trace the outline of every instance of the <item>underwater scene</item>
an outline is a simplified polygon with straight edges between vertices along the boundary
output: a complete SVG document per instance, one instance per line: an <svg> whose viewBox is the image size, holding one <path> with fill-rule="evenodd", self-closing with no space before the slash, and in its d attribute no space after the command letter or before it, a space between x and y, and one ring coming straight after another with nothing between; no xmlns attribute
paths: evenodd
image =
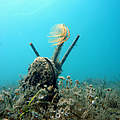
<svg viewBox="0 0 120 120"><path fill-rule="evenodd" d="M0 0L0 120L120 120L120 0Z"/></svg>

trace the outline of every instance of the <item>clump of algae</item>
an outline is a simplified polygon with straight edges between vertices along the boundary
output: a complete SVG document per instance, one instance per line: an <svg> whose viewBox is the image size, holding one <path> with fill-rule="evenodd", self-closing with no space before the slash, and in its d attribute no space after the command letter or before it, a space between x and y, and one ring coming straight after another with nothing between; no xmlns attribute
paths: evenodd
<svg viewBox="0 0 120 120"><path fill-rule="evenodd" d="M101 85L98 86L93 83L99 83L99 79L92 79L86 80L83 82L78 81L80 80L72 80L70 76L65 77L61 76L59 76L58 81L58 89L53 89L53 88L52 84L51 86L44 85L44 88L39 89L35 87L27 88L24 92L20 85L18 89L4 90L2 90L0 94L0 119L21 120L115 120L120 119L120 100L119 89L115 88L108 88L105 82L101 82ZM50 96L51 98L52 92L56 93L52 97L52 99L49 99Z"/></svg>

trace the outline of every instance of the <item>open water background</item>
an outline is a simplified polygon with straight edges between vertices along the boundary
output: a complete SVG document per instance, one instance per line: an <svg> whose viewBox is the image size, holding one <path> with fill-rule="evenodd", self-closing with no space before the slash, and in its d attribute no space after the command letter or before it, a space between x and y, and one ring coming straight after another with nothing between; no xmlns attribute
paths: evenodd
<svg viewBox="0 0 120 120"><path fill-rule="evenodd" d="M5 85L14 85L18 83L20 73L22 75L27 74L27 68L33 61L36 57L29 45L30 42L33 42L41 57L51 57L54 51L55 46L51 46L48 42L48 37L50 30L55 24L59 24L63 23L67 25L70 30L71 34L70 38L64 45L61 52L61 58L69 46L79 33L81 37L72 51L69 56L63 67L63 71L62 75L71 75L72 79L84 80L89 77L94 78L104 78L104 76L109 80L114 80L114 76L118 75L120 72L120 0L0 0L0 86Z"/></svg>

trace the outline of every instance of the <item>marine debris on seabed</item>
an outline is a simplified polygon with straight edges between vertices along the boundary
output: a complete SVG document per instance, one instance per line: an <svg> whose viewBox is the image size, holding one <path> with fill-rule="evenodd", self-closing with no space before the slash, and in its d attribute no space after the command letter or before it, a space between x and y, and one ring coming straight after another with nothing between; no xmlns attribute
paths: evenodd
<svg viewBox="0 0 120 120"><path fill-rule="evenodd" d="M105 80L97 79L91 79L81 82L78 80L73 80L70 75L64 77L60 75L62 71L62 67L71 51L73 47L74 47L80 36L81 35L77 35L76 39L75 39L66 52L61 60L57 60L59 55L62 47L64 43L68 40L70 36L70 32L66 25L62 24L57 24L49 37L56 39L51 42L57 42L53 45L55 45L55 51L51 59L45 57L41 57L32 42L30 45L37 57L29 67L27 76L21 77L21 81L20 79L18 88L4 89L0 91L0 119L5 120L120 120L120 89L112 88L107 87Z"/></svg>

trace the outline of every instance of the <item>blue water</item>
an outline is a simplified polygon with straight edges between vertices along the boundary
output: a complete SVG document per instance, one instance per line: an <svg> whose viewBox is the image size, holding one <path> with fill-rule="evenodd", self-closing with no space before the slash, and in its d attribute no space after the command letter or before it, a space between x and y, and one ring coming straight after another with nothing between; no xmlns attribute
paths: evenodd
<svg viewBox="0 0 120 120"><path fill-rule="evenodd" d="M54 51L55 46L51 46L48 42L48 37L51 27L57 24L63 23L67 25L70 30L71 34L70 38L64 45L61 52L61 58L69 46L79 33L81 37L72 51L69 56L63 67L63 75L71 75L73 79L77 79L81 80L85 79L89 77L98 78L103 78L105 75L108 80L114 79L114 77L120 73L120 6L120 0L0 0L0 85L11 85L16 84L19 79L19 74L23 75L27 74L27 68L33 61L36 57L29 45L32 41L39 52L40 56L47 57L51 57Z"/></svg>

